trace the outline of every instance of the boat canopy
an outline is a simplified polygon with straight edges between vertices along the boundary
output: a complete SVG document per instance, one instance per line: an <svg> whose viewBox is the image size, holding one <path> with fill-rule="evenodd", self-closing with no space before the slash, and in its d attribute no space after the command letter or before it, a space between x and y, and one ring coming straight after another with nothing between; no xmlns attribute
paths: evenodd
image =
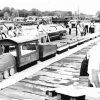
<svg viewBox="0 0 100 100"><path fill-rule="evenodd" d="M28 36L22 36L18 37L8 38L0 40L0 45L16 45L25 43L30 42L35 42L33 41L38 42L38 38L34 38L31 36L32 37Z"/></svg>

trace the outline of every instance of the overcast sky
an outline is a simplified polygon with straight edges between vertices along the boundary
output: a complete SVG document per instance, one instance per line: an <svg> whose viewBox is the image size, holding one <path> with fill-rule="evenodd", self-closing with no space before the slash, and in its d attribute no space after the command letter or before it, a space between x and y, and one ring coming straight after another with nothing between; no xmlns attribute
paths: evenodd
<svg viewBox="0 0 100 100"><path fill-rule="evenodd" d="M100 0L0 0L0 9L4 8L5 7L10 7L10 8L14 7L16 9L22 9L31 10L32 8L36 8L42 11L48 10L49 11L60 10L67 11L71 11L73 12L78 11L78 7L79 8L79 12L81 12L87 14L91 14L95 15L98 10L100 10Z"/></svg>

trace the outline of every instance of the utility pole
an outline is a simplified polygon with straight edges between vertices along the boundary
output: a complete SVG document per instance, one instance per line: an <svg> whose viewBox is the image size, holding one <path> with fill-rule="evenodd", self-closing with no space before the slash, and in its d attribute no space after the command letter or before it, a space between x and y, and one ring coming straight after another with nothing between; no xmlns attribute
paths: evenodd
<svg viewBox="0 0 100 100"><path fill-rule="evenodd" d="M79 6L78 8L78 20L80 17L80 15L79 12L80 14L79 10Z"/></svg>
<svg viewBox="0 0 100 100"><path fill-rule="evenodd" d="M77 18L78 22L77 20L78 23L80 17L79 12L79 5L78 7ZM78 35L77 24L76 25L76 37Z"/></svg>

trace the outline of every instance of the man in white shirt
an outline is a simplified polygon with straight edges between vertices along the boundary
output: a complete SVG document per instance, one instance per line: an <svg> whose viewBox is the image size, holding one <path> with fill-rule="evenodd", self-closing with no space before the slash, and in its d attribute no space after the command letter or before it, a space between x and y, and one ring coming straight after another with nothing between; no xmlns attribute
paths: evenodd
<svg viewBox="0 0 100 100"><path fill-rule="evenodd" d="M100 87L100 82L99 81L98 74L100 71L100 43L98 44L91 49L89 53L90 56L89 59L88 67L89 79L94 86L99 87Z"/></svg>
<svg viewBox="0 0 100 100"><path fill-rule="evenodd" d="M46 43L48 38L49 42L50 41L47 31L45 30L46 26L46 24L45 26L42 22L40 23L39 24L37 29L38 29L39 38L39 42L42 43Z"/></svg>
<svg viewBox="0 0 100 100"><path fill-rule="evenodd" d="M90 50L87 54L85 58L82 63L84 63L81 65L80 76L88 76L89 74L89 79L91 84L96 87L100 87L99 76L98 78L98 73L100 73L100 42ZM85 65L83 64L85 63Z"/></svg>

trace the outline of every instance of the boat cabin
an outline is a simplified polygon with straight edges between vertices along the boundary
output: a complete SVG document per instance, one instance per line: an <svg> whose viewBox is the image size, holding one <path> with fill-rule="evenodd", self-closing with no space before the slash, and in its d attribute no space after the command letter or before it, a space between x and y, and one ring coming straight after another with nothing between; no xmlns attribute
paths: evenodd
<svg viewBox="0 0 100 100"><path fill-rule="evenodd" d="M38 47L38 38L34 38L30 37L26 36L28 37L22 36L18 37L16 37L8 39L4 39L0 40L0 45L3 50L2 49L2 53L8 53L8 52L12 54L16 59L16 65L18 66L16 66L18 69L22 67L23 66L25 66L29 64L38 60L39 58L39 54L38 50L39 52Z"/></svg>

